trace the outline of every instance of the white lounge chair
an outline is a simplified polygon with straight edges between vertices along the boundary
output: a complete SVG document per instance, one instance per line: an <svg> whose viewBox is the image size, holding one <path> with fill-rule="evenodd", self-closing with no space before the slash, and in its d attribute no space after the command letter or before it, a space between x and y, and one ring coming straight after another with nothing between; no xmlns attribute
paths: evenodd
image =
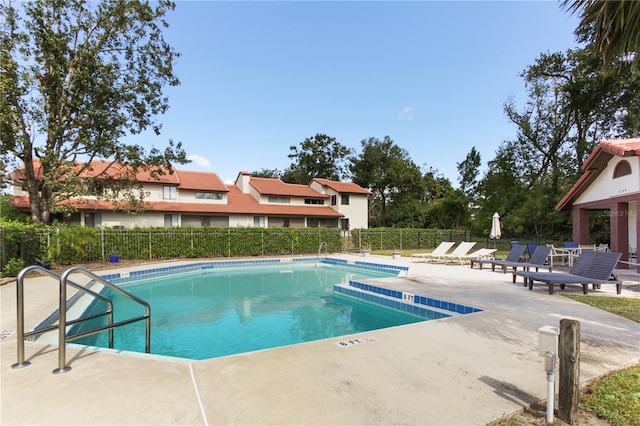
<svg viewBox="0 0 640 426"><path fill-rule="evenodd" d="M451 260L459 260L459 257L468 254L471 249L477 242L462 242L449 254L445 254L440 257L440 260L446 261Z"/></svg>
<svg viewBox="0 0 640 426"><path fill-rule="evenodd" d="M432 252L428 253L420 253L412 254L411 256L414 263L418 260L422 259L422 261L426 263L427 259L431 260L435 259L439 259L442 255L446 254L448 250L455 245L455 242L441 242Z"/></svg>
<svg viewBox="0 0 640 426"><path fill-rule="evenodd" d="M497 250L497 249L482 248L470 253L457 256L452 256L447 259L455 260L454 259L459 261L462 266L465 262L469 262L473 260L486 259L493 255Z"/></svg>

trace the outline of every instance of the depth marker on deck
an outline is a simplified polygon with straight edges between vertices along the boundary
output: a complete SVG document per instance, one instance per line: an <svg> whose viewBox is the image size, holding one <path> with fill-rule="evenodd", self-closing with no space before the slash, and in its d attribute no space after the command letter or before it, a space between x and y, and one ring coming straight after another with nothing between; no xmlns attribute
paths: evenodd
<svg viewBox="0 0 640 426"><path fill-rule="evenodd" d="M341 347L347 347L360 344L375 342L376 340L372 338L368 337L363 337L365 338L360 338L347 340L338 342L335 344Z"/></svg>

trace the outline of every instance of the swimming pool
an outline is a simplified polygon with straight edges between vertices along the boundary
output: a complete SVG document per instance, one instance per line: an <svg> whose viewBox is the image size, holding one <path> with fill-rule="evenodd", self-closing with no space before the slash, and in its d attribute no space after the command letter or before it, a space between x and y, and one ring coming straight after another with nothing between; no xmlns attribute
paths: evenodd
<svg viewBox="0 0 640 426"><path fill-rule="evenodd" d="M182 270L162 270L105 277L131 293L147 301L151 306L151 353L199 360L322 339L427 320L425 316L366 301L344 292L334 292L334 286L367 279L392 277L409 268L364 262L353 264L325 259L321 262L307 260L295 262L283 259L272 262L216 262L199 264ZM115 349L142 352L144 348L143 323L134 323L115 330ZM105 293L114 299L114 321L141 314L139 306L115 294ZM73 341L94 346L108 347L106 332ZM93 322L71 330L71 336L97 324ZM92 303L84 315L101 309L99 303Z"/></svg>

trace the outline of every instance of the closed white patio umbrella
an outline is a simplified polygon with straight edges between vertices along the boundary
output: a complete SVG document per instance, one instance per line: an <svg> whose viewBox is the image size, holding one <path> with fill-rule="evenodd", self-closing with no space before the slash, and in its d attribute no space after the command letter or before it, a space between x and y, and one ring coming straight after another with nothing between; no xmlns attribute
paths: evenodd
<svg viewBox="0 0 640 426"><path fill-rule="evenodd" d="M495 241L496 239L500 239L501 235L500 215L496 212L493 216L492 219L492 223L491 230L489 235L490 239L494 239L494 249L495 247Z"/></svg>

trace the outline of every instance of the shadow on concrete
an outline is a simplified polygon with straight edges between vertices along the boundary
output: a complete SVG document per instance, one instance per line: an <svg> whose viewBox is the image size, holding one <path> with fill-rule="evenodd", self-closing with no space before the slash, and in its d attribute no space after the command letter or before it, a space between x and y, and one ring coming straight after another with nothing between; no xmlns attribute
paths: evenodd
<svg viewBox="0 0 640 426"><path fill-rule="evenodd" d="M494 393L511 402L527 407L539 402L538 398L521 390L516 386L508 382L502 381L486 376L482 376L479 380L493 388Z"/></svg>

